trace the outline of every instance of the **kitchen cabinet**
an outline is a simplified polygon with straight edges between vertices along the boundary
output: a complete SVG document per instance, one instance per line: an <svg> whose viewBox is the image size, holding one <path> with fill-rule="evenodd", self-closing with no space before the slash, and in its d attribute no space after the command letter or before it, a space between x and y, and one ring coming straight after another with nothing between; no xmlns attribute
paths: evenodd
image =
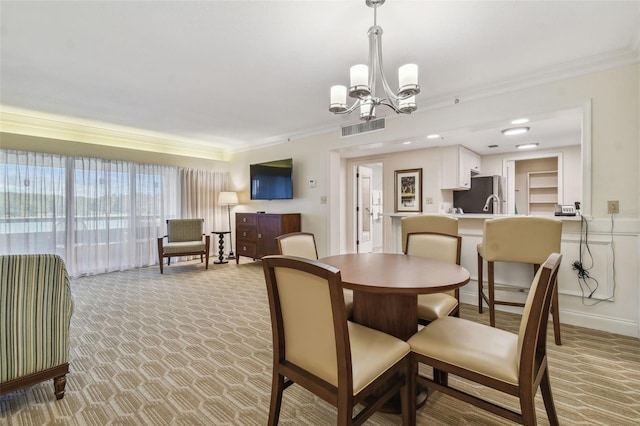
<svg viewBox="0 0 640 426"><path fill-rule="evenodd" d="M528 190L528 214L553 214L555 204L559 204L558 197L558 171L539 171L537 172L527 172Z"/></svg>
<svg viewBox="0 0 640 426"><path fill-rule="evenodd" d="M236 213L236 263L238 263L240 256L250 257L254 259L259 259L264 256L278 253L278 248L275 238L280 235L293 232L299 232L301 229L301 217L300 213L282 214L250 213Z"/></svg>
<svg viewBox="0 0 640 426"><path fill-rule="evenodd" d="M481 169L481 159L479 155L472 151L459 145L443 147L440 149L442 162L441 173L441 189L465 190L471 188L471 176L480 173Z"/></svg>

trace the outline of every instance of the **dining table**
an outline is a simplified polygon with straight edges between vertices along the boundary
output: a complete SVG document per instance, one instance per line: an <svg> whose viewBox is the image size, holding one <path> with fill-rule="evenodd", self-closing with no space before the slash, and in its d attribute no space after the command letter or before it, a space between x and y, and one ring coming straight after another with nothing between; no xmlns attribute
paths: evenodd
<svg viewBox="0 0 640 426"><path fill-rule="evenodd" d="M343 287L353 290L353 321L392 335L406 341L418 331L418 317L417 298L419 294L440 293L459 288L470 281L469 271L459 265L440 260L394 253L352 253L324 257L319 261L340 269Z"/></svg>
<svg viewBox="0 0 640 426"><path fill-rule="evenodd" d="M353 290L353 321L389 334L406 341L418 331L418 314L417 299L419 294L437 293L457 289L470 281L469 271L459 265L440 260L402 254L386 253L351 253L320 258L320 261L340 270L343 287ZM400 413L400 400L398 395L381 408L381 412ZM416 406L421 407L427 400L427 390L417 387Z"/></svg>

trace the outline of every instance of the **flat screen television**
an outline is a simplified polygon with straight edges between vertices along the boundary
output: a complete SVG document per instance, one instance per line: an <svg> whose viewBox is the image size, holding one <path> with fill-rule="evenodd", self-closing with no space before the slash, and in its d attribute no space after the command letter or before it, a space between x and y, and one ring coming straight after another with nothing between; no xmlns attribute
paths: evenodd
<svg viewBox="0 0 640 426"><path fill-rule="evenodd" d="M250 166L251 193L250 198L253 200L293 199L293 183L292 179L293 161L289 158L275 161L252 164Z"/></svg>

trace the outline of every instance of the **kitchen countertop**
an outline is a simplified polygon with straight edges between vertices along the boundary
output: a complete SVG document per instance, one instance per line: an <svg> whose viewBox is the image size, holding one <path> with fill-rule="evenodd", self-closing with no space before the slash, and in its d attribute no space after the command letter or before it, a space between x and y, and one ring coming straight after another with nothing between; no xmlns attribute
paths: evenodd
<svg viewBox="0 0 640 426"><path fill-rule="evenodd" d="M545 217L559 219L565 221L580 221L582 216L565 216L543 215L538 215L494 214L481 214L475 213L459 214L437 213L382 213L383 216L396 217L403 217L425 215L442 215L454 217L461 219L490 219L500 217L524 217L528 216L539 217Z"/></svg>

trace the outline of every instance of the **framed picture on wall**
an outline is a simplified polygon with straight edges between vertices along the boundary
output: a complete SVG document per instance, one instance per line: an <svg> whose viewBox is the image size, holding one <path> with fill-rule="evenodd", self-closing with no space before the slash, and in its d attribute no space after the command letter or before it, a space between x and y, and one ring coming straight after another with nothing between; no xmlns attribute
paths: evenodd
<svg viewBox="0 0 640 426"><path fill-rule="evenodd" d="M416 168L418 169L396 170L395 173L395 212L422 212L422 168Z"/></svg>

